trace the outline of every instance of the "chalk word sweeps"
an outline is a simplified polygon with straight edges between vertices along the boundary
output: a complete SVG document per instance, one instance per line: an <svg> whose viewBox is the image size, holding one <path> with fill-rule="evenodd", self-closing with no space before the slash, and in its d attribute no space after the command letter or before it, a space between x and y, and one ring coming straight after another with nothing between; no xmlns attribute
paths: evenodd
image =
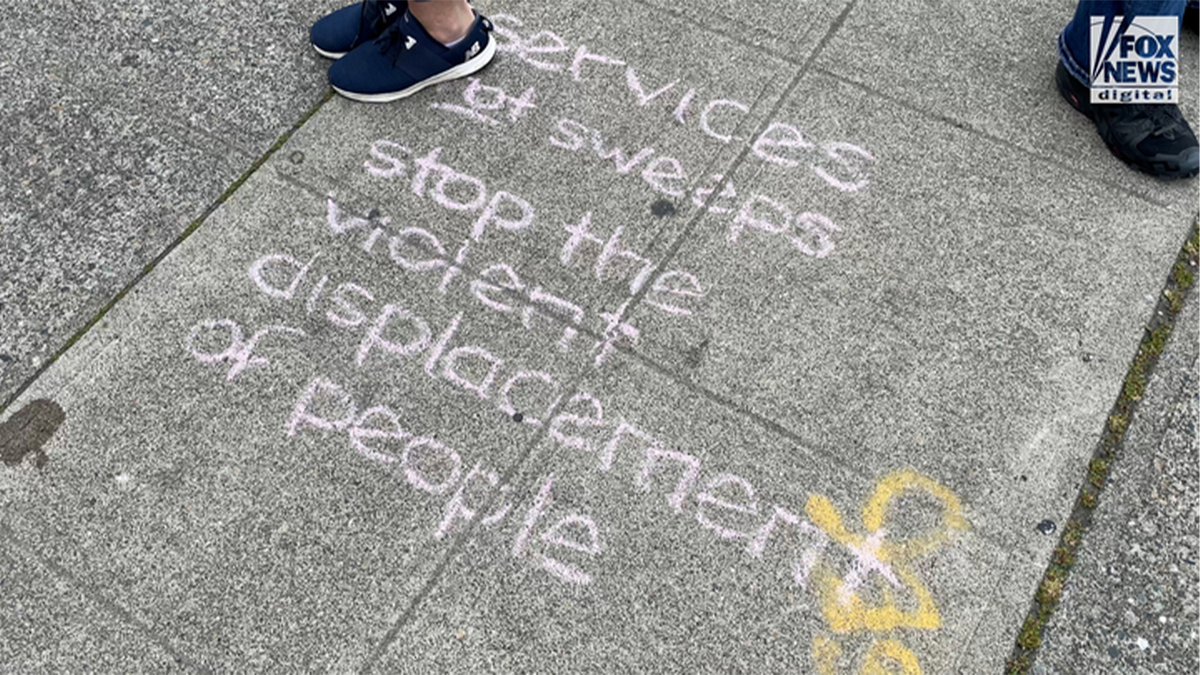
<svg viewBox="0 0 1200 675"><path fill-rule="evenodd" d="M621 58L595 53L583 45L572 48L561 36L546 30L522 34L517 31L525 28L525 23L514 15L501 13L492 15L500 51L512 54L520 61L540 71L560 73L574 82L583 82L603 72L609 77L622 77L635 106L644 108L656 102L666 102L670 117L681 126L689 124L695 110L698 127L705 137L723 144L746 141L733 135L738 119L750 114L750 106L736 100L716 97L705 100L694 86L684 90L677 79L650 91L634 67ZM752 155L761 161L788 169L807 168L831 186L845 192L857 192L869 187L875 159L865 148L845 141L816 141L794 124L775 121L750 142Z"/></svg>
<svg viewBox="0 0 1200 675"><path fill-rule="evenodd" d="M482 180L440 162L443 149L438 147L417 158L411 149L395 141L380 139L371 144L364 168L370 176L391 180L408 180L412 194L430 199L446 210L478 214L469 230L469 242L480 242L488 230L515 232L531 230L536 218L535 210L527 200L504 190L489 191ZM835 247L834 235L842 230L823 214L810 212L796 213L785 203L757 193L741 200L740 206L728 202L740 199L733 184L719 174L692 190L691 201L701 206L719 186L721 191L708 206L712 213L734 213L727 235L729 244L737 244L747 232L784 239L803 254L816 258L825 258ZM572 236L573 247L590 243L600 248L595 268L597 279L605 279L618 264L634 270L630 284L630 295L636 294L654 269L653 262L621 244L624 226L618 226L607 238L591 233L591 214L587 212L579 224L564 226ZM699 281L689 273L675 269L658 277L655 282L662 292L685 298L704 297ZM673 158L659 157L642 169L642 179L661 188L680 164ZM620 148L609 150L593 145L602 157L613 159L617 172L629 172L648 155L644 152L628 160ZM584 138L576 134L573 138L557 140L564 147L574 149L583 148ZM340 232L353 227L369 228L365 219L353 219L337 226ZM564 264L573 265L573 254L564 247L562 258ZM669 313L682 313L661 306L652 298L647 303Z"/></svg>
<svg viewBox="0 0 1200 675"><path fill-rule="evenodd" d="M448 280L459 274L472 244L480 242L488 231L526 232L533 229L536 218L535 210L527 200L503 190L490 191L482 180L454 169L439 160L443 148L435 148L425 155L411 160L416 169L410 168L407 158L413 155L410 149L394 141L380 140L372 144L364 169L372 176L388 179L409 179L412 194L430 199L445 209L479 214L450 263L446 248L438 238L426 230L414 227L404 229L390 239L388 250L393 259L407 270L425 272L442 271ZM572 267L581 263L588 248L595 256L591 271L598 282L616 279L628 281L628 295L633 296L649 283L646 304L664 313L680 316L691 316L689 302L704 298L705 292L696 276L684 270L669 270L655 274L658 264L624 244L625 226L617 226L607 236L592 226L592 213L583 214L578 224L568 224L562 228L571 235L561 249L559 260L564 266ZM333 234L342 234L355 228L370 232L362 247L370 253L378 239L386 233L387 218L374 225L367 219L343 216L336 202L331 198L327 200L327 221ZM482 276L509 291L520 292L525 288L508 265L496 264L487 268ZM421 245L431 257L415 262L405 257L407 248Z"/></svg>

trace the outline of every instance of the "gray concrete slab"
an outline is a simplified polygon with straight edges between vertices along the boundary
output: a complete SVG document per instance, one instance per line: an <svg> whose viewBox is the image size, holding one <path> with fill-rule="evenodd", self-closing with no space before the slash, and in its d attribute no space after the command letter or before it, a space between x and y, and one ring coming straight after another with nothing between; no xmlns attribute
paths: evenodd
<svg viewBox="0 0 1200 675"><path fill-rule="evenodd" d="M250 157L225 149L213 150L203 138L186 127L170 124L151 113L135 112L105 104L58 80L21 79L0 104L0 154L6 167L0 219L0 401L7 397L194 219L249 165Z"/></svg>
<svg viewBox="0 0 1200 675"><path fill-rule="evenodd" d="M0 528L0 589L6 600L0 604L0 623L3 627L3 639L0 643L0 660L8 671L25 673L98 672L181 672L185 669L162 647L112 613L69 580L41 563L32 552L13 547L4 530Z"/></svg>
<svg viewBox="0 0 1200 675"><path fill-rule="evenodd" d="M1087 531L1057 612L1049 623L1033 671L1044 675L1104 672L1139 674L1194 672L1200 665L1197 649L1200 639L1197 630L1198 544L1199 532L1197 491L1200 484L1197 437L1200 330L1200 311L1193 291L1147 387L1146 394L1127 431L1124 454L1115 462L1109 483L1101 499L1092 527Z"/></svg>
<svg viewBox="0 0 1200 675"><path fill-rule="evenodd" d="M1133 199L1112 200L1108 188L1042 161L885 100L864 98L861 89L819 74L805 79L777 114L818 142L851 142L874 157L857 190L842 190L816 172L838 164L802 164L810 156L789 150L794 167L748 159L731 178L740 197L720 202L720 212L706 213L670 264L707 280L708 295L695 307L697 322L664 322L646 307L633 314L647 332L638 350L698 385L780 425L827 455L848 464L865 462L873 468L911 466L951 482L972 508L972 522L994 542L1044 555L1054 543L1033 529L1043 519L1061 520L1075 498L1081 465L1089 457L1157 293L1192 218ZM799 223L785 232L784 217Z"/></svg>
<svg viewBox="0 0 1200 675"><path fill-rule="evenodd" d="M325 2L286 3L225 2L197 11L187 5L157 1L19 3L8 9L0 34L8 48L0 60L0 85L7 93L0 103L0 148L4 177L0 182L0 400L4 400L101 307L213 203L219 195L326 91L325 62L307 47L307 26L330 6Z"/></svg>
<svg viewBox="0 0 1200 675"><path fill-rule="evenodd" d="M369 255L329 231L321 203L265 172L255 175L210 222L154 272L154 282L138 288L21 399L53 399L66 416L45 452L48 462L39 470L29 459L0 477L13 532L165 634L179 651L209 669L260 668L345 669L363 660L370 644L437 565L448 542L435 537L452 482L480 462L501 474L521 457L553 392L525 362L567 383L589 358L584 351L562 353L557 347L561 331L492 310L457 293L445 297L398 274L392 260ZM242 345L263 327L305 331L303 335L279 330L255 342L268 361L239 371L229 349L235 329ZM423 324L432 328L420 350L442 349L449 369L424 371L424 358L403 358L396 345L417 338ZM318 259L290 301L266 291L284 293L291 280L276 253ZM299 401L311 387L310 414L331 419L329 434L294 415ZM387 437L360 430L350 441L349 407L332 382L350 392L361 426L386 430ZM368 326L378 326L381 347L359 355ZM403 469L396 462L415 435L421 438ZM419 317L410 323L398 313L400 304ZM505 364L487 381L493 358ZM249 271L266 257L261 274ZM486 343L489 356L471 348Z"/></svg>
<svg viewBox="0 0 1200 675"><path fill-rule="evenodd" d="M814 0L803 0L782 5L766 0L701 0L685 3L672 3L661 0L642 0L647 4L660 8L674 17L671 22L682 30L695 23L710 31L715 31L794 62L801 63L813 47L824 35L833 21L847 4L848 0L833 2Z"/></svg>
<svg viewBox="0 0 1200 675"><path fill-rule="evenodd" d="M54 75L105 101L121 100L129 108L151 110L163 118L187 124L210 134L215 143L227 142L257 157L326 92L326 61L308 46L308 28L314 20L342 3L316 0L278 4L233 0L207 5L204 12L163 0L136 0L68 2L55 1L15 6L6 21L6 40L24 50L21 67L29 77Z"/></svg>
<svg viewBox="0 0 1200 675"><path fill-rule="evenodd" d="M513 496L499 501L518 513L494 528L485 528L461 550L377 667L378 672L527 672L537 670L576 672L856 672L887 644L893 658L914 659L923 673L949 672L972 640L975 629L996 598L997 578L1009 555L948 515L954 508L935 495L940 488L908 472L883 477L840 464L797 444L795 440L632 357L624 357L580 382L579 393L599 402L604 422L585 429L567 423L544 439L514 484ZM871 572L855 587L850 541L837 543L839 524L858 537L878 526L866 523L872 500L885 500L882 542L912 542L913 557L897 554L887 566L900 582L896 589ZM995 672L1003 666L1004 653L994 651L971 663L976 672ZM918 540L937 542L917 554Z"/></svg>
<svg viewBox="0 0 1200 675"><path fill-rule="evenodd" d="M860 2L817 63L819 67L866 86L865 96L887 96L935 115L943 115L957 123L1056 162L1065 167L1160 203L1191 213L1196 203L1195 186L1188 182L1167 183L1130 171L1106 149L1090 121L1070 108L1054 90L1053 75L1057 62L1056 39L1075 11L1076 0L1019 0L1001 3L979 0L951 3L908 0L900 2ZM1197 104L1197 37L1186 30L1181 34L1179 59L1182 109L1193 124L1200 121L1200 108Z"/></svg>
<svg viewBox="0 0 1200 675"><path fill-rule="evenodd" d="M501 57L477 79L443 86L391 107L331 101L263 168L2 414L0 501L10 539L112 603L172 653L207 670L361 671L672 670L779 672L995 672L1003 664L1054 541L1033 526L1064 515L1190 216L968 129L825 72L797 71L824 33L818 20L785 60L724 29L687 42L661 29L671 15L655 5L616 3L480 3L496 20ZM40 427L55 428L48 441L27 439Z"/></svg>

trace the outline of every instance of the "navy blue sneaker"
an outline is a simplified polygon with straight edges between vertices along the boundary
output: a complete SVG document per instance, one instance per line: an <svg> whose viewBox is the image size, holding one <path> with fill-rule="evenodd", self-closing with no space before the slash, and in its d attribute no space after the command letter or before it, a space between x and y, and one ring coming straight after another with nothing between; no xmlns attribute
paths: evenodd
<svg viewBox="0 0 1200 675"><path fill-rule="evenodd" d="M447 47L430 37L417 20L407 13L378 38L355 49L330 67L329 80L335 91L348 98L364 102L387 102L404 98L432 85L470 75L485 67L495 57L496 47L490 35L492 22L475 12L475 21L465 37L452 47Z"/></svg>
<svg viewBox="0 0 1200 675"><path fill-rule="evenodd" d="M1165 179L1191 178L1200 173L1200 146L1192 129L1175 104L1094 104L1090 102L1090 90L1087 85L1074 77L1060 61L1057 67L1055 80L1059 93L1073 107L1093 120L1101 137L1112 153L1134 169Z"/></svg>
<svg viewBox="0 0 1200 675"><path fill-rule="evenodd" d="M389 27L404 15L407 10L407 0L363 0L358 3L346 6L319 19L310 29L310 40L315 50L322 56L333 59L340 59L355 48L380 36Z"/></svg>

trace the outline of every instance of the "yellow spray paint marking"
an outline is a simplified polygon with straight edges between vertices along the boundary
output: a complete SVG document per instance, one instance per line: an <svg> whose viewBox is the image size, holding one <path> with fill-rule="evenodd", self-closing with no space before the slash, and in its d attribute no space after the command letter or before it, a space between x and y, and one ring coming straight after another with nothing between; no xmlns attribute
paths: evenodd
<svg viewBox="0 0 1200 675"><path fill-rule="evenodd" d="M866 534L857 534L847 529L837 508L823 495L811 495L805 507L809 519L833 540L850 550L856 557L854 568L843 578L825 564L814 571L818 599L830 630L840 634L868 632L878 637L901 628L935 630L941 626L941 617L931 593L910 566L911 562L932 553L948 542L954 531L969 528L956 495L932 479L909 470L888 474L878 484L862 510L861 521ZM885 525L892 502L906 493L924 493L938 501L942 509L940 522L932 531L901 539L889 538ZM917 656L896 639L880 639L872 644L859 669L859 675L922 675ZM818 634L813 641L813 657L820 675L835 675L842 646L828 637ZM856 593L872 572L887 582L877 586L883 599L877 604L866 603ZM904 610L897 601L896 589L905 589L915 601L915 609Z"/></svg>
<svg viewBox="0 0 1200 675"><path fill-rule="evenodd" d="M816 664L819 675L837 675L837 663L842 651L841 646L827 637L818 634L813 640L812 655L813 660Z"/></svg>
<svg viewBox="0 0 1200 675"><path fill-rule="evenodd" d="M860 675L921 675L922 671L916 655L897 640L884 640L874 643L866 656L862 667L859 671ZM899 666L899 671L888 664L889 659L894 664Z"/></svg>

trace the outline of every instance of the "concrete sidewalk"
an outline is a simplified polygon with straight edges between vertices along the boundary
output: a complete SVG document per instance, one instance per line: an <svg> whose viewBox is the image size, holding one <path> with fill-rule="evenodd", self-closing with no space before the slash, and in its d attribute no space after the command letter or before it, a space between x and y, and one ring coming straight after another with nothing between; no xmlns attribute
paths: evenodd
<svg viewBox="0 0 1200 675"><path fill-rule="evenodd" d="M111 101L116 153L168 117L183 139L145 154L86 156L96 163L196 156L220 169L149 170L188 199L129 189L113 202L59 207L35 187L0 194L10 211L0 244L22 251L4 283L1 336L23 358L4 365L0 398L29 383L0 415L6 463L0 466L0 581L13 601L0 610L0 661L15 672L140 671L1001 673L1126 372L1175 256L1197 219L1196 182L1165 184L1131 173L1110 156L1089 124L1053 93L1054 41L1074 2L809 2L752 31L777 2L660 2L492 0L477 5L495 21L502 54L479 78L440 86L399 105L366 106L330 99L210 214L207 206L319 100L326 87L300 27L327 8L308 3L300 16L234 5L210 25L221 49L275 36L245 57L267 59L263 90L282 92L277 102L254 97L259 80L225 74L237 89L171 77L176 61L122 83L64 66L76 81L38 80L31 104L3 112L18 121L65 95ZM52 281L32 279L57 246L49 237L86 219L99 214L88 251L123 263L111 276L80 273L94 291L61 317ZM41 363L201 215L204 221L42 373ZM140 247L105 248L105 232L134 233L169 204L172 218ZM1182 40L1185 114L1197 121L1196 36ZM48 14L22 18L28 60L49 53L34 36ZM129 122L130 100L161 104L147 121ZM35 128L13 143L25 153L43 137ZM106 13L84 24L101 41Z"/></svg>

